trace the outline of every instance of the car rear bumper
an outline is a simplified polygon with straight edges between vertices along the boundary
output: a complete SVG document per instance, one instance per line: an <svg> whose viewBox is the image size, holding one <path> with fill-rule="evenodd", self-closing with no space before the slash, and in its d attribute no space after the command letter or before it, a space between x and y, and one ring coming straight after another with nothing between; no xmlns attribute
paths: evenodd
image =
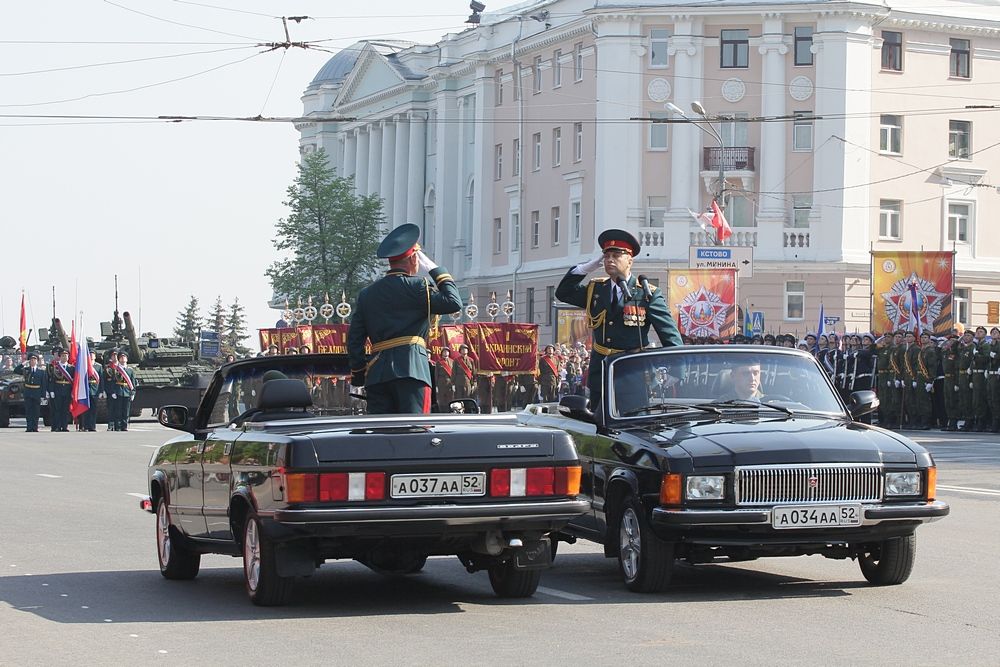
<svg viewBox="0 0 1000 667"><path fill-rule="evenodd" d="M747 526L770 525L772 520L770 508L752 509L674 509L657 507L653 509L651 522L658 527L679 529L701 526ZM883 505L862 505L863 515L862 526L874 526L887 522L904 521L924 523L933 521L948 515L950 511L949 505L941 501ZM782 533L795 532L782 530Z"/></svg>
<svg viewBox="0 0 1000 667"><path fill-rule="evenodd" d="M555 501L503 503L464 505L447 504L400 507L331 508L319 509L308 508L259 511L260 516L267 516L277 523L287 525L348 524L395 524L418 525L422 523L449 526L474 526L478 524L494 525L507 523L540 522L565 523L591 510L589 502L582 500L557 500Z"/></svg>

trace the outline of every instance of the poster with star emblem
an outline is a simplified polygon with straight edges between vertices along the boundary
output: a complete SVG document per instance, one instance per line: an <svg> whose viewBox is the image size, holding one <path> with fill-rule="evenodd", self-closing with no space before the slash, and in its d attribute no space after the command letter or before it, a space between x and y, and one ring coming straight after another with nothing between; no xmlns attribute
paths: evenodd
<svg viewBox="0 0 1000 667"><path fill-rule="evenodd" d="M729 337L736 334L736 270L720 270L689 269L685 270L669 270L669 297L671 306L677 314L677 323L681 334L695 338L715 336L722 338Z"/></svg>
<svg viewBox="0 0 1000 667"><path fill-rule="evenodd" d="M873 296L872 319L872 330L879 333L900 330L911 330L915 319L921 331L930 331L937 335L949 334L953 323L954 251L877 251L872 253L872 288ZM912 293L916 293L916 303L914 308ZM916 288L911 291L911 283Z"/></svg>

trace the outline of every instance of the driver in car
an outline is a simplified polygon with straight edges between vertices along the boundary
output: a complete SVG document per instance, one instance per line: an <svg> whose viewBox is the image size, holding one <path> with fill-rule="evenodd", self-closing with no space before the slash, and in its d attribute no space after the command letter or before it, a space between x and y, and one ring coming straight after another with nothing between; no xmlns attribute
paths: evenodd
<svg viewBox="0 0 1000 667"><path fill-rule="evenodd" d="M761 401L764 396L761 390L761 367L760 362L753 360L745 360L737 363L730 371L731 389L721 396L719 400L746 400Z"/></svg>

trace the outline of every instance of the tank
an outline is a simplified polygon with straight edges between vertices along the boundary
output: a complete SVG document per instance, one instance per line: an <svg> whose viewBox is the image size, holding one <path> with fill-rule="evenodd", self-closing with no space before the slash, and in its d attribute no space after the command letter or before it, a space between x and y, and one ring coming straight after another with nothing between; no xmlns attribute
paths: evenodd
<svg viewBox="0 0 1000 667"><path fill-rule="evenodd" d="M16 339L10 336L1 336L0 341L0 428L9 428L10 418L25 417L23 393L23 369L26 364L22 362ZM39 329L41 342L27 346L27 353L38 353L42 368L53 359L53 348L63 345L59 338L60 334L65 338L59 318L53 318L49 330ZM48 425L48 407L44 401L40 411L43 424ZM7 359L11 360L13 369L8 368Z"/></svg>

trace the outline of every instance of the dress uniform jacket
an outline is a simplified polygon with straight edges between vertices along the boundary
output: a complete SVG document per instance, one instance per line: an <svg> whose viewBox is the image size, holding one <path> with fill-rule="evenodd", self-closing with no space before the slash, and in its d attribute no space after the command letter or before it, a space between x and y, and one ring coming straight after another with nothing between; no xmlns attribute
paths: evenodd
<svg viewBox="0 0 1000 667"><path fill-rule="evenodd" d="M33 432L38 431L38 422L40 415L41 400L48 393L48 375L44 369L40 367L33 368L25 367L24 372L23 395L25 404L26 420L26 431Z"/></svg>
<svg viewBox="0 0 1000 667"><path fill-rule="evenodd" d="M553 355L543 355L539 360L539 381L542 393L542 400L546 402L555 402L558 397L558 390L560 378L559 373L559 362L557 357Z"/></svg>
<svg viewBox="0 0 1000 667"><path fill-rule="evenodd" d="M475 391L475 385L477 369L475 362L470 355L463 358L461 355L454 359L453 374L454 398L458 399L465 398L472 398Z"/></svg>
<svg viewBox="0 0 1000 667"><path fill-rule="evenodd" d="M592 279L586 282L586 276L576 273L571 269L561 281L556 290L556 297L565 302L585 309L587 313L587 323L592 332L593 339L588 378L592 408L596 407L601 396L602 376L601 370L604 357L621 352L649 347L648 333L651 325L664 347L682 345L682 339L667 305L662 290L652 287L652 298L648 302L634 275L630 276L627 283L633 298L626 300L622 294L621 303L613 302L612 283L608 277Z"/></svg>

